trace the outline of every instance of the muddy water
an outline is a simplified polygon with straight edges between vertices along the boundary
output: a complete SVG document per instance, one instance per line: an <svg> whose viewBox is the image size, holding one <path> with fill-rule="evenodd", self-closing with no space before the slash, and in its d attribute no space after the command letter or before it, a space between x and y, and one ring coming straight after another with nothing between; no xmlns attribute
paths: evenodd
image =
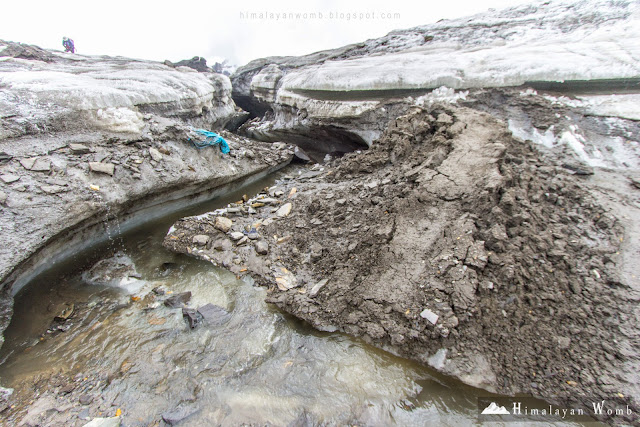
<svg viewBox="0 0 640 427"><path fill-rule="evenodd" d="M57 416L67 417L69 425L82 425L86 417L111 416L120 408L125 425L149 425L161 419L163 413L178 410L190 415L184 425L237 425L244 423L286 425L297 420L298 425L317 424L340 425L476 425L476 398L481 392L437 376L423 368L338 333L319 333L264 303L265 290L210 264L164 250L160 244L172 222L182 215L206 212L271 184L289 170L250 187L145 226L108 245L79 256L39 277L16 296L14 319L6 332L6 342L1 351L0 384L14 388L18 406L46 393L60 395L55 380L67 377L75 389L65 398L72 404ZM183 319L181 311L161 305L149 309L151 290L159 286L168 293L192 291L191 308L210 303L226 308L232 316L224 324L204 324L191 331ZM86 270L100 260L111 259L131 261L140 278L127 278L128 288L138 290L131 294L118 287L87 283ZM73 303L73 315L64 324L67 330L48 333L53 317L68 310ZM102 273L115 281L130 274L108 267ZM77 403L80 392L92 398L88 407Z"/></svg>

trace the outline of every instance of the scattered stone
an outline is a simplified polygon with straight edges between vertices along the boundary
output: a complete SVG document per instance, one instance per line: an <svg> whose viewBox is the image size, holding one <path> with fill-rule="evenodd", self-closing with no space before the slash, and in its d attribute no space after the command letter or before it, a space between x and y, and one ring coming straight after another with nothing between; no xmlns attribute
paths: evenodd
<svg viewBox="0 0 640 427"><path fill-rule="evenodd" d="M562 164L562 167L571 171L577 175L594 175L594 169L588 165L576 162L566 162Z"/></svg>
<svg viewBox="0 0 640 427"><path fill-rule="evenodd" d="M203 246L207 245L210 239L208 235L194 235L192 239L193 244L200 245L198 246Z"/></svg>
<svg viewBox="0 0 640 427"><path fill-rule="evenodd" d="M259 240L255 242L255 249L258 254L262 255L266 255L268 252L269 248L268 243L264 240Z"/></svg>
<svg viewBox="0 0 640 427"><path fill-rule="evenodd" d="M203 320L209 324L219 325L228 321L231 315L228 311L223 308L213 304L209 303L197 309L197 312L202 316Z"/></svg>
<svg viewBox="0 0 640 427"><path fill-rule="evenodd" d="M312 218L310 221L311 224L314 225L322 225L323 223L324 222L317 218Z"/></svg>
<svg viewBox="0 0 640 427"><path fill-rule="evenodd" d="M246 151L245 149L244 155L249 159L253 159L255 158L255 154L253 150L247 149Z"/></svg>
<svg viewBox="0 0 640 427"><path fill-rule="evenodd" d="M44 185L40 187L42 191L48 194L56 194L61 192L66 191L66 188L58 185Z"/></svg>
<svg viewBox="0 0 640 427"><path fill-rule="evenodd" d="M3 174L5 175L0 175L0 178L4 183L9 184L18 181L20 178L20 176L13 174Z"/></svg>
<svg viewBox="0 0 640 427"><path fill-rule="evenodd" d="M91 421L82 427L119 427L121 424L121 419L118 415L117 417L107 418L95 418Z"/></svg>
<svg viewBox="0 0 640 427"><path fill-rule="evenodd" d="M0 190L0 204L4 204L3 205L6 203L8 196L5 192Z"/></svg>
<svg viewBox="0 0 640 427"><path fill-rule="evenodd" d="M231 232L230 234L229 232L229 236L233 241L237 241L240 240L244 237L245 237L243 233L239 232Z"/></svg>
<svg viewBox="0 0 640 427"><path fill-rule="evenodd" d="M162 418L166 423L170 425L174 425L184 421L188 418L197 413L199 409L194 407L183 405L179 405L178 407L171 411L166 412L162 414Z"/></svg>
<svg viewBox="0 0 640 427"><path fill-rule="evenodd" d="M318 243L312 243L310 247L310 258L312 262L316 262L317 261L321 258L323 253L323 249L321 245Z"/></svg>
<svg viewBox="0 0 640 427"><path fill-rule="evenodd" d="M328 283L328 279L324 279L314 284L309 293L310 298L311 297L315 297L322 288Z"/></svg>
<svg viewBox="0 0 640 427"><path fill-rule="evenodd" d="M276 216L281 217L285 217L289 215L292 209L292 205L291 203L287 203L282 206L276 211Z"/></svg>
<svg viewBox="0 0 640 427"><path fill-rule="evenodd" d="M300 148L301 147L296 146L294 149L294 159L303 162L309 162L312 160L311 159L305 151Z"/></svg>
<svg viewBox="0 0 640 427"><path fill-rule="evenodd" d="M90 153L90 149L86 145L77 143L71 143L70 142L69 147L72 153L73 154L77 155L81 155Z"/></svg>
<svg viewBox="0 0 640 427"><path fill-rule="evenodd" d="M230 219L225 217L219 216L218 215L215 219L214 227L224 233L227 233L230 229L233 223L234 222Z"/></svg>
<svg viewBox="0 0 640 427"><path fill-rule="evenodd" d="M275 142L271 145L277 150L281 150L285 148L286 148L286 143L282 142Z"/></svg>
<svg viewBox="0 0 640 427"><path fill-rule="evenodd" d="M54 317L54 320L59 321L64 321L70 318L73 314L75 309L75 306L73 303L66 305L65 306L58 315Z"/></svg>
<svg viewBox="0 0 640 427"><path fill-rule="evenodd" d="M182 308L182 313L183 317L188 323L190 328L193 329L197 327L202 321L203 317L197 310L188 308Z"/></svg>
<svg viewBox="0 0 640 427"><path fill-rule="evenodd" d="M235 245L240 246L247 243L249 240L247 236L243 236L243 237L235 243L237 244Z"/></svg>
<svg viewBox="0 0 640 427"><path fill-rule="evenodd" d="M30 158L20 159L19 163L24 167L22 168L28 169L26 170L31 170L33 167L37 158L33 157L34 158Z"/></svg>
<svg viewBox="0 0 640 427"><path fill-rule="evenodd" d="M11 160L14 157L4 152L0 152L0 163L5 163Z"/></svg>
<svg viewBox="0 0 640 427"><path fill-rule="evenodd" d="M157 149L161 154L166 155L170 155L171 153L168 149L162 146Z"/></svg>
<svg viewBox="0 0 640 427"><path fill-rule="evenodd" d="M298 286L297 280L293 274L289 270L284 267L276 267L276 271L274 274L276 283L279 289L283 291L291 289Z"/></svg>
<svg viewBox="0 0 640 427"><path fill-rule="evenodd" d="M51 161L45 158L37 158L31 169L31 171L40 172L49 172L51 169Z"/></svg>
<svg viewBox="0 0 640 427"><path fill-rule="evenodd" d="M292 236L290 235L289 235L277 239L277 244L283 244L288 242L292 240Z"/></svg>
<svg viewBox="0 0 640 427"><path fill-rule="evenodd" d="M182 308L190 299L192 295L190 291L174 295L168 298L164 301L164 305L170 308Z"/></svg>
<svg viewBox="0 0 640 427"><path fill-rule="evenodd" d="M101 173L113 176L115 171L115 165L112 163L90 162L89 161L89 165L90 171L97 173Z"/></svg>
<svg viewBox="0 0 640 427"><path fill-rule="evenodd" d="M159 286L152 288L152 292L157 295L163 295L165 294L165 290L161 287ZM164 263L163 265L167 264L168 263Z"/></svg>
<svg viewBox="0 0 640 427"><path fill-rule="evenodd" d="M247 238L251 240L257 240L260 238L260 234L257 231L253 230L247 234Z"/></svg>
<svg viewBox="0 0 640 427"><path fill-rule="evenodd" d="M434 325L437 323L439 316L435 313L429 309L425 308L420 314L421 317L427 320Z"/></svg>
<svg viewBox="0 0 640 427"><path fill-rule="evenodd" d="M155 148L151 147L150 149L149 147L149 154L154 161L158 162L162 161L163 157L161 153Z"/></svg>

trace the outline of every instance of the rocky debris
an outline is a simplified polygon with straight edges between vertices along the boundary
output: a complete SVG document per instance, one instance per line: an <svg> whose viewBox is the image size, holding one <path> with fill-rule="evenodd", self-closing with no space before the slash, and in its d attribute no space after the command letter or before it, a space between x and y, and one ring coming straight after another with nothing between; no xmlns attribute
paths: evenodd
<svg viewBox="0 0 640 427"><path fill-rule="evenodd" d="M169 297L164 301L164 305L170 308L181 308L185 306L190 300L192 295L190 291L180 293Z"/></svg>
<svg viewBox="0 0 640 427"><path fill-rule="evenodd" d="M264 240L259 240L255 242L255 248L256 252L260 255L265 255L268 253L269 247L268 243Z"/></svg>
<svg viewBox="0 0 640 427"><path fill-rule="evenodd" d="M206 59L203 57L196 56L188 60L182 60L176 63L172 63L171 61L167 60L164 61L164 64L170 67L177 68L175 67L185 66L193 69L199 72L207 73L213 71L207 66Z"/></svg>
<svg viewBox="0 0 640 427"><path fill-rule="evenodd" d="M70 143L69 145L69 149L70 149L72 154L76 155L80 155L89 154L91 151L89 147L83 144L77 143Z"/></svg>
<svg viewBox="0 0 640 427"><path fill-rule="evenodd" d="M187 322L190 328L193 329L195 328L202 322L203 318L202 314L197 310L189 308L182 308L182 313L183 317Z"/></svg>
<svg viewBox="0 0 640 427"><path fill-rule="evenodd" d="M49 63L55 61L55 57L48 51L37 46L20 43L9 42L5 42L7 45L0 55L4 57L11 57L34 61L40 61Z"/></svg>
<svg viewBox="0 0 640 427"><path fill-rule="evenodd" d="M91 421L82 427L119 427L121 424L121 417L117 416L118 417L104 418L95 418Z"/></svg>
<svg viewBox="0 0 640 427"><path fill-rule="evenodd" d="M4 191L0 190L0 205L4 205L6 202L8 198L8 196Z"/></svg>
<svg viewBox="0 0 640 427"><path fill-rule="evenodd" d="M226 233L230 230L233 223L233 221L232 220L225 217L219 216L215 217L215 222L214 227L224 233Z"/></svg>
<svg viewBox="0 0 640 427"><path fill-rule="evenodd" d="M9 184L13 183L19 180L20 180L20 176L13 174L2 174L4 175L0 175L0 178L4 183Z"/></svg>
<svg viewBox="0 0 640 427"><path fill-rule="evenodd" d="M380 141L367 152L349 154L307 177L290 181L280 191L286 194L296 187L289 215L281 217L264 203L257 217L244 213L235 219L233 228L249 230L258 221L260 234L276 240L289 237L286 244L272 245L267 254L257 258L255 248L231 246L192 254L226 267L237 274L252 274L258 283L269 287L268 301L323 331L337 329L431 366L468 384L502 394L523 393L544 397L581 393L605 398L616 390L631 390L632 373L610 360L636 360L637 346L620 332L621 319L633 317L623 291L629 288L614 271L619 260L621 225L596 202L586 182L527 143L515 140L499 122L480 112L464 108L434 106L429 109L415 107L391 122ZM185 218L174 224L175 229L165 240L165 246L179 252L188 252L189 237L202 228L204 219ZM575 382L595 365L616 383ZM622 353L602 343L612 338L634 350ZM547 336L571 339L542 339Z"/></svg>
<svg viewBox="0 0 640 427"><path fill-rule="evenodd" d="M197 407L190 405L182 404L172 410L164 413L163 412L162 417L163 421L170 425L175 425L182 422L187 420L190 417L194 415L200 411Z"/></svg>
<svg viewBox="0 0 640 427"><path fill-rule="evenodd" d="M112 163L93 162L89 162L89 167L90 171L97 173L106 174L112 176L114 175L115 169L115 165Z"/></svg>
<svg viewBox="0 0 640 427"><path fill-rule="evenodd" d="M282 206L276 211L276 216L281 217L279 218L285 217L289 215L292 209L292 205L291 203L287 203Z"/></svg>
<svg viewBox="0 0 640 427"><path fill-rule="evenodd" d="M427 320L432 324L435 325L440 317L437 314L432 311L428 309L424 309L420 314L421 317Z"/></svg>
<svg viewBox="0 0 640 427"><path fill-rule="evenodd" d="M159 150L153 147L152 147L150 148L149 149L149 154L153 161L159 162L162 161L163 157Z"/></svg>
<svg viewBox="0 0 640 427"><path fill-rule="evenodd" d="M93 397L87 394L83 394L78 398L78 402L82 405L88 405L92 403L93 399Z"/></svg>
<svg viewBox="0 0 640 427"><path fill-rule="evenodd" d="M201 246L203 246L207 245L210 239L209 236L205 235L195 235L192 240L194 244Z"/></svg>
<svg viewBox="0 0 640 427"><path fill-rule="evenodd" d="M229 312L223 308L213 304L208 303L197 310L207 324L214 325L220 325L228 321L231 317Z"/></svg>

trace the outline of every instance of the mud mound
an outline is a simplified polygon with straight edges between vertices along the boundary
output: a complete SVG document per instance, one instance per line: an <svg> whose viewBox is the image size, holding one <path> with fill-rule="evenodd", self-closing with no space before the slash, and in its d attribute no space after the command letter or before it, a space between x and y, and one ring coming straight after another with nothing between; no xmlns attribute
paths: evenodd
<svg viewBox="0 0 640 427"><path fill-rule="evenodd" d="M272 242L267 255L257 255L252 245L220 244L193 250L193 234L214 233L213 242L228 239L224 233L203 226L202 219L183 219L165 243L174 250L188 252L223 265L240 274L249 271L272 290L267 300L322 330L340 330L398 354L426 363L471 385L505 394L526 393L559 402L590 397L610 398L618 393L637 395L635 375L627 367L637 363L638 343L621 332L620 325L630 320L632 293L617 274L618 250L623 234L622 226L593 200L580 177L544 158L531 145L515 141L502 124L485 114L469 109L415 108L390 123L382 138L368 152L350 154L311 181L283 184L282 193L292 195L291 215L264 220L273 213L239 214L230 232L251 230Z"/></svg>

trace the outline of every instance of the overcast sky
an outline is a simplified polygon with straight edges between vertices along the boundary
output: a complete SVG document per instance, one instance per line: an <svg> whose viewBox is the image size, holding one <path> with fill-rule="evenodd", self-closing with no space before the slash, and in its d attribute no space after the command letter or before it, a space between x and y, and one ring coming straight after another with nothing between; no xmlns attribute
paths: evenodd
<svg viewBox="0 0 640 427"><path fill-rule="evenodd" d="M258 1L253 0L231 1L214 1L176 0L172 1L104 0L99 2L90 0L35 1L23 0L6 0L0 7L0 39L39 45L45 48L61 49L62 37L67 36L75 41L78 53L116 55L162 61L166 59L176 61L202 55L210 61L219 58L227 58L233 64L242 65L253 59L273 55L300 55L382 36L393 30L431 23L441 19L461 17L494 8L498 9L527 2L522 0L424 0L420 2L403 0L359 0L348 2L334 0Z"/></svg>

